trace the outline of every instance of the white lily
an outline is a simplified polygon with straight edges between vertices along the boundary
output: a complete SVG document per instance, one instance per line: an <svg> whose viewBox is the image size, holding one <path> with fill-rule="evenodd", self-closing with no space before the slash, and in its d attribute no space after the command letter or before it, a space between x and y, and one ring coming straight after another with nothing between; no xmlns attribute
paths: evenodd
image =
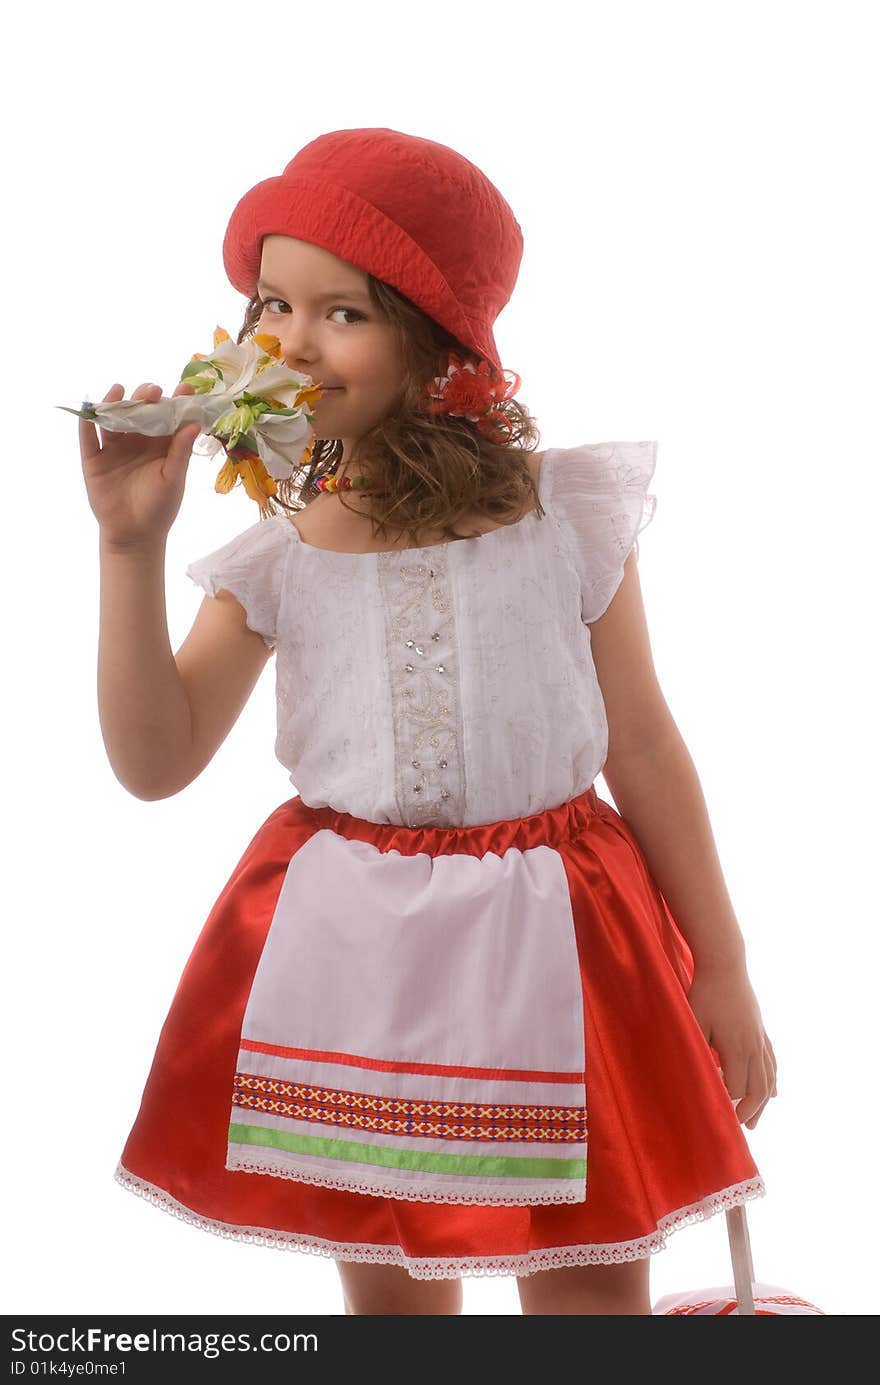
<svg viewBox="0 0 880 1385"><path fill-rule="evenodd" d="M163 396L154 401L125 401L97 403L84 402L80 409L56 406L95 422L108 431L134 432L147 436L171 435L184 424L197 423L205 440L200 454L209 456L225 450L230 454L217 489L228 490L237 467L247 471L247 491L258 499L260 472L265 469L267 493L274 494L274 481L286 479L302 465L304 450L313 437L311 405L322 392L309 376L290 370L280 360L280 343L274 335L258 334L237 345L222 328L215 328L214 349L210 356L194 355L180 375L196 390L192 395Z"/></svg>
<svg viewBox="0 0 880 1385"><path fill-rule="evenodd" d="M238 345L219 327L215 332L215 349L207 359L195 355L180 377L190 380L201 394L208 387L211 393L225 393L236 397L245 392L278 397L279 390L295 395L303 386L312 386L311 378L290 370L278 360L278 338L259 333Z"/></svg>

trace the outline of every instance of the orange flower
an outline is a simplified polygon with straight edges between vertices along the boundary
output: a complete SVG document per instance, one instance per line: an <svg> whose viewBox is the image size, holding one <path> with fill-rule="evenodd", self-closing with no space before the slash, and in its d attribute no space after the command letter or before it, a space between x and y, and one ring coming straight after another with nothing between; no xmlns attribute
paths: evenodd
<svg viewBox="0 0 880 1385"><path fill-rule="evenodd" d="M277 483L267 470L262 460L257 453L240 449L233 449L217 476L214 489L219 493L228 493L239 480L250 498L258 503L262 511L266 508L267 497L277 495Z"/></svg>
<svg viewBox="0 0 880 1385"><path fill-rule="evenodd" d="M253 333L252 338L264 353L269 356L278 359L281 354L279 338L271 334L259 333Z"/></svg>

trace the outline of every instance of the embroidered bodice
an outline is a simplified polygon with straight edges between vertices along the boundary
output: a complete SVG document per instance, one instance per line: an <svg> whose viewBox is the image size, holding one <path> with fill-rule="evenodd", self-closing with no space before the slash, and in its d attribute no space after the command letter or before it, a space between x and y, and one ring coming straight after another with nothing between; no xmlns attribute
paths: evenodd
<svg viewBox="0 0 880 1385"><path fill-rule="evenodd" d="M647 491L657 461L655 441L589 444L547 451L541 461L538 492L544 510L469 539L383 552L347 553L307 545L285 513L257 522L223 546L186 567L187 574L211 596L224 587L241 602L249 625L276 655L276 754L304 802L402 826L468 826L535 813L566 801L589 787L605 763L609 728L591 654L589 625L604 613L622 579L624 561L655 512L656 498Z"/></svg>

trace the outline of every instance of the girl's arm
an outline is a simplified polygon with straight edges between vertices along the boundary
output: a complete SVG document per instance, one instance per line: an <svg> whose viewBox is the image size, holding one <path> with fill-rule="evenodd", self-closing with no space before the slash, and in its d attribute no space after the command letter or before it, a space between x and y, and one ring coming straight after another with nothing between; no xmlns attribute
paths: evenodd
<svg viewBox="0 0 880 1385"><path fill-rule="evenodd" d="M651 874L691 950L695 971L688 998L706 1040L719 1054L723 1076L741 1122L753 1128L771 1096L776 1095L776 1062L747 973L744 942L726 886L697 772L656 680L634 553L624 565L624 577L604 615L590 626L592 651L609 722L609 749L603 773L618 810L637 839Z"/></svg>
<svg viewBox="0 0 880 1385"><path fill-rule="evenodd" d="M99 536L100 569L100 627L98 653L98 699L101 730L109 761L118 780L135 796L142 799L162 798L171 770L187 763L192 753L192 723L189 702L169 644L164 588L165 538L144 546L116 547Z"/></svg>
<svg viewBox="0 0 880 1385"><path fill-rule="evenodd" d="M136 798L152 800L173 796L201 773L239 716L269 655L262 638L245 625L245 613L238 601L225 591L204 599L190 633L175 659L169 642L164 585L165 539L141 545L117 546L100 537L100 630L98 660L98 696L101 730L110 763L117 778Z"/></svg>
<svg viewBox="0 0 880 1385"><path fill-rule="evenodd" d="M688 943L697 965L745 965L745 948L723 877L702 790L694 764L666 702L655 674L634 551L625 562L623 579L604 615L590 626L592 654L605 705L609 729L608 753L602 771L617 808L635 833L653 875Z"/></svg>
<svg viewBox="0 0 880 1385"><path fill-rule="evenodd" d="M666 738L602 771L620 813L635 834L651 872L691 950L697 969L745 967L745 947L722 871L699 778L686 744L673 723Z"/></svg>

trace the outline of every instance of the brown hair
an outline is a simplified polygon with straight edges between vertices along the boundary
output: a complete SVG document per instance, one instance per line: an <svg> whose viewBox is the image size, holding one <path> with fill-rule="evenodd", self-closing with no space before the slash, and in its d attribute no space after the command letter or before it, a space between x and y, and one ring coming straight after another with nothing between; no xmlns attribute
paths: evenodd
<svg viewBox="0 0 880 1385"><path fill-rule="evenodd" d="M397 329L404 363L404 378L395 408L357 440L358 464L367 479L374 502L373 525L386 542L388 524L398 534L406 531L415 547L426 528L453 539L468 537L454 532L454 520L464 514L484 515L496 523L512 522L533 506L544 515L527 461L527 453L536 449L541 437L536 423L525 407L513 398L498 405L510 426L510 437L503 443L492 443L466 418L425 412L425 383L445 371L449 350L475 362L479 358L394 287L368 274L370 297L379 312ZM299 511L320 493L308 490L314 479L334 472L343 456L340 439L316 439L309 463L278 482L276 495L269 498L261 517L273 516L283 509ZM249 300L237 344L256 330L263 310L258 295ZM343 492L337 492L341 504L350 509Z"/></svg>

